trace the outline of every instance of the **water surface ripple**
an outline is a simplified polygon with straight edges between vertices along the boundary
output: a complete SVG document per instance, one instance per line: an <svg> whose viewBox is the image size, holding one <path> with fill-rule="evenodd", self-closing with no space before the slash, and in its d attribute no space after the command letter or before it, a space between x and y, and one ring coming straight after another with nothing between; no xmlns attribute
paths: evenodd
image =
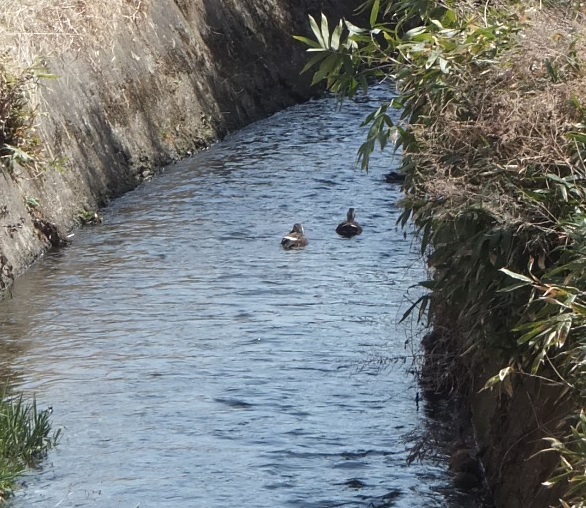
<svg viewBox="0 0 586 508"><path fill-rule="evenodd" d="M0 345L3 353L2 372L29 393L35 393L40 405L53 405L53 424L63 427L63 442L51 453L42 470L27 477L26 486L10 504L14 507L152 507L259 508L406 507L457 506L444 495L450 481L443 468L427 464L406 465L406 436L426 418L415 406L416 384L403 365L381 370L376 358L403 355L412 324L397 324L407 305L404 295L424 274L412 238L397 229L399 187L384 183L384 176L396 163L390 154L375 158L370 174L363 173L354 166L355 153L363 137L358 124L388 90L377 91L364 103L346 102L338 112L332 99L317 100L285 111L236 133L202 154L167 168L152 181L114 202L106 211L104 224L76 233L72 246L48 256L17 281L12 298L0 303ZM310 244L303 252L284 252L278 242L296 221L304 224ZM365 232L351 241L337 237L334 230L352 205Z"/></svg>

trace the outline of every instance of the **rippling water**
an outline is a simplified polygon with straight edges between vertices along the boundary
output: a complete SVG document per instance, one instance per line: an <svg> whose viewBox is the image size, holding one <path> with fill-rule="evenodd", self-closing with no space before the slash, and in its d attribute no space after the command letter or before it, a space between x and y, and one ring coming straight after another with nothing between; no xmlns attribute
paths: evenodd
<svg viewBox="0 0 586 508"><path fill-rule="evenodd" d="M411 237L396 229L398 187L384 183L383 175L395 165L390 154L375 158L369 175L355 168L354 158L364 134L357 133L360 120L376 106L380 90L366 103L347 102L339 112L331 99L308 102L250 126L195 157L167 168L152 181L114 202L106 211L104 224L77 233L72 246L48 256L17 281L12 298L0 303L0 344L3 354L2 371L28 393L35 393L41 406L52 405L54 426L63 427L63 442L50 454L42 470L26 477L26 486L11 503L12 507L307 507L391 507L471 506L445 496L450 483L445 468L427 464L406 465L408 435L425 424L425 416L415 405L416 383L404 364L381 369L380 359L410 354L404 345L413 332L410 324L398 324L408 289L425 275ZM296 221L304 224L310 244L304 251L284 252L278 242ZM365 232L352 240L338 238L334 230L352 205Z"/></svg>

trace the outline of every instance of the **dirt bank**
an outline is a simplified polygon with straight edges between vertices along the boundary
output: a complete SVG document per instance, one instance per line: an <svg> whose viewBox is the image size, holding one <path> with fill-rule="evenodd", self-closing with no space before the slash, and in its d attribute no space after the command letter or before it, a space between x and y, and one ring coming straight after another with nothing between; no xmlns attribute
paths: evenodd
<svg viewBox="0 0 586 508"><path fill-rule="evenodd" d="M425 361L422 377L422 390L433 408L439 399L452 409L452 427L443 439L436 439L452 456L459 451L453 444L463 440L470 449L470 456L477 457L483 466L483 473L476 476L477 481L485 476L487 491L495 507L518 508L532 507L545 508L558 505L566 487L564 482L550 489L543 484L554 475L560 456L547 450L548 444L543 438L568 431L570 422L563 420L572 408L568 400L560 400L561 388L532 377L516 378L508 389L501 385L491 390L483 390L487 381L501 365L496 351L480 360L462 352L466 348L463 334L454 327L454 315L443 308L446 327L436 323L435 330L424 338ZM477 491L485 481L478 481L471 486ZM459 471L451 468L456 486Z"/></svg>
<svg viewBox="0 0 586 508"><path fill-rule="evenodd" d="M56 80L43 80L34 101L39 104L38 130L48 158L59 167L34 176L30 171L0 172L0 285L7 284L51 245L57 244L76 223L81 212L93 211L150 176L155 168L192 153L237 128L310 96L307 78L298 75L307 55L290 35L307 32L307 15L325 11L337 18L351 13L355 1L228 0L220 3L209 0L115 0L109 3L61 0L42 9L42 2L25 1L0 10L0 38L11 48L10 57L22 68L39 55L49 72L58 76Z"/></svg>

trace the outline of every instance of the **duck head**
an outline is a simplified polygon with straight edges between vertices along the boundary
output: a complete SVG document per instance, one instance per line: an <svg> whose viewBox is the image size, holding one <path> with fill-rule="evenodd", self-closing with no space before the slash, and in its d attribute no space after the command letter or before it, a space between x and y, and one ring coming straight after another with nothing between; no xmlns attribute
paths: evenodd
<svg viewBox="0 0 586 508"><path fill-rule="evenodd" d="M296 223L293 225L292 232L300 233L298 234L304 235L304 229L302 225L298 223Z"/></svg>

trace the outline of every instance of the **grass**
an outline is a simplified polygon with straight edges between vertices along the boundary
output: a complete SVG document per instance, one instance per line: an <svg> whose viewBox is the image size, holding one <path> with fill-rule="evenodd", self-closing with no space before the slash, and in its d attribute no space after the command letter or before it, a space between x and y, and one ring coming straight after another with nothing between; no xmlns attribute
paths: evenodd
<svg viewBox="0 0 586 508"><path fill-rule="evenodd" d="M0 47L5 48L0 55L0 155L3 164L13 176L15 164L31 170L30 175L35 177L48 166L58 167L58 161L51 161L49 155L45 153L38 132L40 128L40 111L44 110L42 95L37 92L42 78L57 78L47 71L48 63L66 55L69 60L78 53L89 60L95 67L99 66L97 55L114 51L114 33L121 30L138 31L137 22L147 8L147 0L95 0L1 0L0 5Z"/></svg>
<svg viewBox="0 0 586 508"><path fill-rule="evenodd" d="M69 51L74 51L84 47L107 49L106 43L111 43L113 39L110 35L122 26L127 26L136 20L146 7L146 0L113 0L109 2L104 0L57 0L53 2L49 0L3 0L0 4L0 46L11 48L13 59L25 67L33 65L39 56L54 57Z"/></svg>
<svg viewBox="0 0 586 508"><path fill-rule="evenodd" d="M55 432L51 432L50 410L38 411L36 401L29 403L23 400L23 396L9 397L5 395L0 401L0 499L5 499L10 496L14 489L17 478L29 467L37 467L50 449L56 445L60 436L60 429Z"/></svg>

